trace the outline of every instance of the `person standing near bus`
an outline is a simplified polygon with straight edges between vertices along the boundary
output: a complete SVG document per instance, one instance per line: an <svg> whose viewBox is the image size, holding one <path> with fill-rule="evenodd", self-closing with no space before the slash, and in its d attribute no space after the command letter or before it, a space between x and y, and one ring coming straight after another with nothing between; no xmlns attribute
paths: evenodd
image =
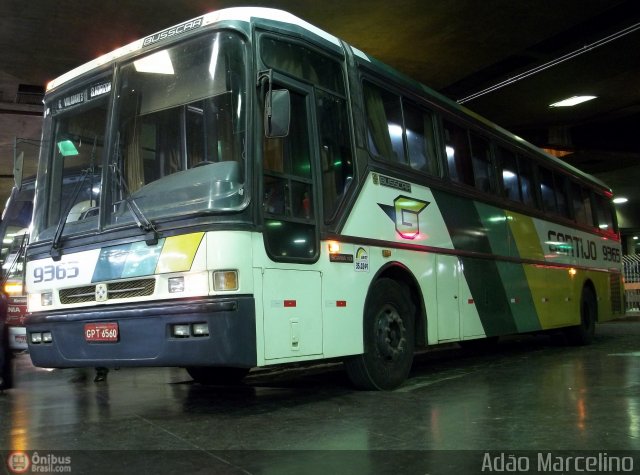
<svg viewBox="0 0 640 475"><path fill-rule="evenodd" d="M13 385L13 374L11 361L12 355L9 347L8 332L6 325L7 308L8 308L6 296L0 292L0 391L11 388Z"/></svg>

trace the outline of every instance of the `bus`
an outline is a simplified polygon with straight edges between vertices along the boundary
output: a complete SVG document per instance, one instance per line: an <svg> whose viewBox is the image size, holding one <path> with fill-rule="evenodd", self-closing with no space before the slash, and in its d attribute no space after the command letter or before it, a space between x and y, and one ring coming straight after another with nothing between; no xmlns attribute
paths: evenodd
<svg viewBox="0 0 640 475"><path fill-rule="evenodd" d="M243 379L250 368L340 358L354 386L366 389L393 389L407 379L417 348L561 328L572 343L587 344L593 339L595 324L623 314L620 240L608 186L559 160L324 31L288 13L265 8L232 8L211 12L150 35L78 67L48 84L31 239L27 252L28 346L34 365L52 368L92 366L184 367L196 382L209 383ZM79 182L85 195L61 195L61 184L71 169L85 171Z"/></svg>
<svg viewBox="0 0 640 475"><path fill-rule="evenodd" d="M28 228L31 222L35 184L35 180L31 178L25 180L13 187L2 215L2 221L0 225L0 278L1 286L0 291L6 295L6 312L5 321L7 328L8 348L15 352L27 350L27 344L26 331L24 325L27 309L27 299L23 284L24 278L24 255L28 240Z"/></svg>

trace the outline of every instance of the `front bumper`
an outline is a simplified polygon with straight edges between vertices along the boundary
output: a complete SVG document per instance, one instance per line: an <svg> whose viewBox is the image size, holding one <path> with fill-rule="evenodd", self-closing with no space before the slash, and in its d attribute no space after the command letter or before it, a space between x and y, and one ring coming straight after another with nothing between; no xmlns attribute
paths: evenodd
<svg viewBox="0 0 640 475"><path fill-rule="evenodd" d="M39 367L56 368L91 366L220 366L253 367L257 365L256 350L255 305L253 296L236 296L232 298L212 297L84 308L77 308L61 311L32 313L28 315L26 327L29 352L34 365ZM85 341L85 323L101 323L114 322L118 324L119 341L110 343ZM171 331L172 324L207 323L210 332L208 336L174 337ZM32 343L30 335L35 332L52 332L51 343Z"/></svg>

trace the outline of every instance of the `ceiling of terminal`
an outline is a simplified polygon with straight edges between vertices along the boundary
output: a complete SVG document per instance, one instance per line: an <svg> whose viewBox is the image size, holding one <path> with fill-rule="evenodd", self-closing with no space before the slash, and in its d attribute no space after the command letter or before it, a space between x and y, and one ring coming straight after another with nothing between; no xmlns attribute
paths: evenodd
<svg viewBox="0 0 640 475"><path fill-rule="evenodd" d="M296 0L253 1L249 4L287 10L431 87L537 145L572 152L563 159L606 180L617 194L629 195L630 201L619 211L628 216L640 217L640 192L636 182L640 176L640 21L640 2L633 0L540 0L520 2L509 0L397 0L393 2L374 0L325 0L316 3ZM0 74L14 78L19 84L42 85L73 67L141 37L209 11L247 4L232 0L125 0L95 3L84 0L47 1L3 0L0 10ZM549 104L576 95L592 95L598 98L572 108L549 108ZM637 217L628 224L640 230L640 221Z"/></svg>

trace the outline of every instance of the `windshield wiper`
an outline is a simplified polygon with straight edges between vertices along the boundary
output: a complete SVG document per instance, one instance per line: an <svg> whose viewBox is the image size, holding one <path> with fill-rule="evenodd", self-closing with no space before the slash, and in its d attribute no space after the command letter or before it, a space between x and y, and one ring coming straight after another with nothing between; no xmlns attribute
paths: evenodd
<svg viewBox="0 0 640 475"><path fill-rule="evenodd" d="M90 164L88 168L82 171L80 179L75 188L69 201L64 213L60 216L52 242L50 250L50 257L55 261L61 260L62 252L60 245L61 238L65 223L72 208L76 204L76 200L82 188L87 177L91 174L91 191L93 187L93 182L95 154L98 137L96 133L94 140L90 156ZM92 207L93 200L91 194L89 197L90 205Z"/></svg>
<svg viewBox="0 0 640 475"><path fill-rule="evenodd" d="M61 236L68 216L72 209L88 175L94 173L93 166L83 170L80 178L68 202L67 208L66 208L64 213L60 217L58 223L52 242L50 250L50 257L55 261L59 261L62 255L62 250L60 247Z"/></svg>
<svg viewBox="0 0 640 475"><path fill-rule="evenodd" d="M145 234L145 243L150 246L158 244L158 232L153 224L145 215L132 196L121 171L117 163L112 163L110 166L116 175L121 192L124 191L125 195L124 200L134 219L137 225Z"/></svg>

